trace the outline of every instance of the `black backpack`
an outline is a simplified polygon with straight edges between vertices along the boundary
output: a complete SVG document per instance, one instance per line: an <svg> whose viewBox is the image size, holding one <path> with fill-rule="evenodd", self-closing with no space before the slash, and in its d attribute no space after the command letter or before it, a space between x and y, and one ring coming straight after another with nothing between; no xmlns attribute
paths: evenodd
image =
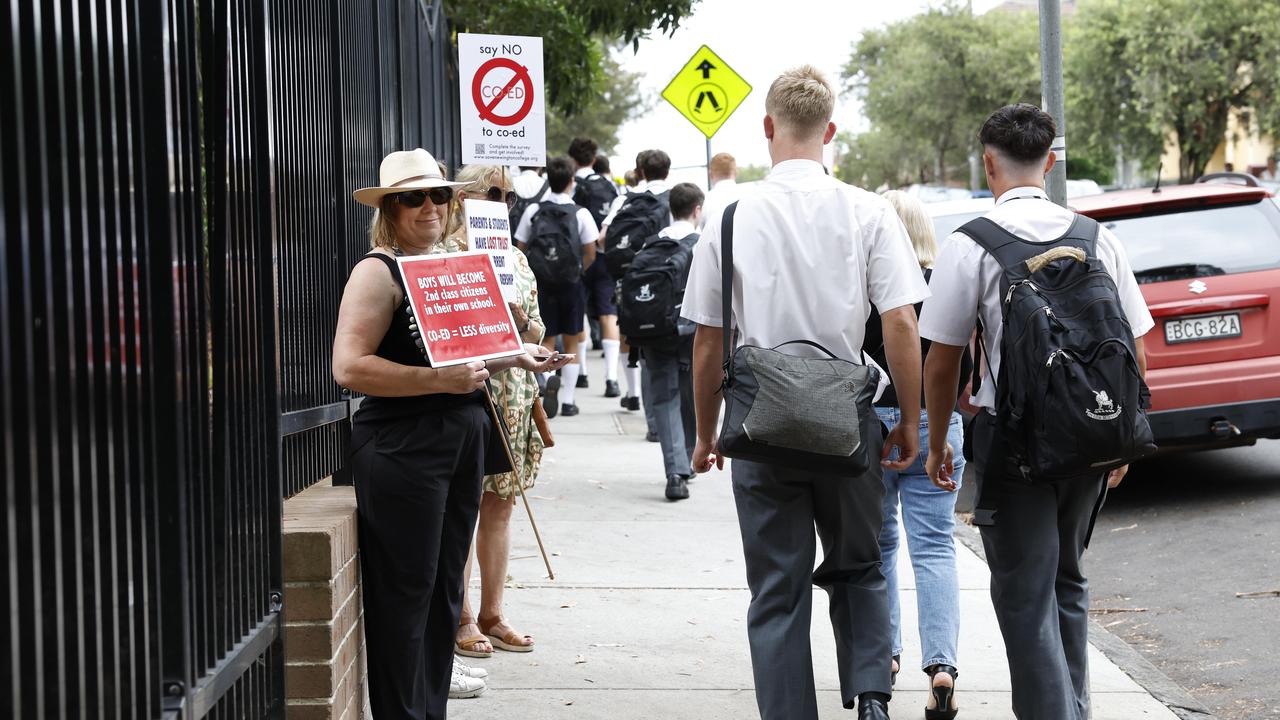
<svg viewBox="0 0 1280 720"><path fill-rule="evenodd" d="M629 344L643 346L668 344L677 337L680 313L692 258L692 248L699 238L695 232L684 239L653 237L643 244L620 283L618 297L618 313L619 327Z"/></svg>
<svg viewBox="0 0 1280 720"><path fill-rule="evenodd" d="M606 233L604 259L607 270L616 281L622 279L644 241L652 237L669 224L670 216L668 192L655 195L646 191L630 194L608 228Z"/></svg>
<svg viewBox="0 0 1280 720"><path fill-rule="evenodd" d="M549 179L546 179L535 195L530 198L526 198L517 194L517 198L513 205L509 208L509 216L511 232L514 233L519 228L519 224L525 213L532 204L541 202L549 188Z"/></svg>
<svg viewBox="0 0 1280 720"><path fill-rule="evenodd" d="M585 208L590 212L598 228L603 224L618 193L616 185L608 179L598 174L594 173L577 181L573 199L578 206Z"/></svg>
<svg viewBox="0 0 1280 720"><path fill-rule="evenodd" d="M525 252L530 266L541 288L553 290L571 286L580 279L583 269L577 222L577 213L579 209L576 205L543 202L532 217Z"/></svg>
<svg viewBox="0 0 1280 720"><path fill-rule="evenodd" d="M999 441L993 453L1000 466L1029 480L1048 481L1105 473L1156 451L1145 408L1150 406L1150 392L1140 373L1134 336L1121 304L1115 282L1097 255L1098 224L1093 220L1078 214L1065 235L1052 243L1026 242L985 217L972 220L959 229L1001 264L1002 338L996 405ZM974 393L981 386L975 361Z"/></svg>

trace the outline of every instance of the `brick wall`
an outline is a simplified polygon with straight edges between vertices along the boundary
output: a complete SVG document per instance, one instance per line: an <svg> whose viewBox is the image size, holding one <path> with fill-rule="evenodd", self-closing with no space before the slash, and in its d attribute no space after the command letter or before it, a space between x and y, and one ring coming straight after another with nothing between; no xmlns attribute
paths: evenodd
<svg viewBox="0 0 1280 720"><path fill-rule="evenodd" d="M288 720L359 720L368 716L364 700L366 676L363 635L363 609L361 600L356 531L356 503L352 487L333 487L328 480L307 489L283 503L284 592L287 710Z"/></svg>

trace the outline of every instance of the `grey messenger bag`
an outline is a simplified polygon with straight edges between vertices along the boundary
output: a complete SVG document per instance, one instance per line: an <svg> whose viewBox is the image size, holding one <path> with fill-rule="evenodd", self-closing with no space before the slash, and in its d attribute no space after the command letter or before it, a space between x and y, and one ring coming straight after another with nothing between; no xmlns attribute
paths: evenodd
<svg viewBox="0 0 1280 720"><path fill-rule="evenodd" d="M722 290L724 342L724 378L721 388L726 406L718 444L719 453L725 457L838 476L859 476L880 458L868 458L868 442L863 433L862 420L872 413L872 402L881 377L876 368L841 359L817 343L807 340L793 340L771 348L746 345L734 349L736 333L731 332L733 260L733 220L738 203L727 206L722 219ZM780 348L795 344L809 345L827 357L801 357L781 352Z"/></svg>

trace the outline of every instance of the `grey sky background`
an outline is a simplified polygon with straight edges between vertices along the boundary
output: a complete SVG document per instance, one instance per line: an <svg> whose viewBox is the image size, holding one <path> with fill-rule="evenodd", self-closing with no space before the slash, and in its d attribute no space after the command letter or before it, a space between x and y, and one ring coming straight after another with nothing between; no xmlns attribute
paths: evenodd
<svg viewBox="0 0 1280 720"><path fill-rule="evenodd" d="M726 151L735 155L740 165L770 165L762 128L765 94L770 83L783 70L807 62L825 71L839 90L839 73L857 39L866 31L916 14L939 2L926 0L702 0L691 17L683 21L673 37L657 36L641 42L638 53L627 48L617 56L625 69L643 74L642 88L656 101L647 113L624 124L611 162L617 176L633 166L636 152L657 146L671 154L673 168L696 165L700 167L672 172L672 180L705 183L705 137L659 94L694 52L705 43L752 85L752 92L712 139L712 153ZM842 95L838 100L834 120L839 129L866 129L856 99ZM985 12L1001 0L973 0L974 12Z"/></svg>

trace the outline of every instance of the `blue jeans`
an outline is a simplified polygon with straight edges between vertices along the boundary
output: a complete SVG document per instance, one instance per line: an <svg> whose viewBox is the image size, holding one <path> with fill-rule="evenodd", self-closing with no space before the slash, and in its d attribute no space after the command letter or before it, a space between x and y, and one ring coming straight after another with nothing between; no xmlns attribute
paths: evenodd
<svg viewBox="0 0 1280 720"><path fill-rule="evenodd" d="M900 502L909 551L916 582L922 669L938 664L956 665L959 627L959 594L953 533L956 495L933 486L925 471L929 431L927 418L922 411L919 431L921 454L906 471L885 470L883 478L886 490L883 501L884 523L879 537L882 559L882 570L888 584L894 656L902 653L901 613L896 565L899 543L898 509ZM960 413L952 413L947 432L948 442L954 454L954 478L959 485L963 474L963 427ZM876 408L880 420L891 430L902 418L898 408Z"/></svg>

